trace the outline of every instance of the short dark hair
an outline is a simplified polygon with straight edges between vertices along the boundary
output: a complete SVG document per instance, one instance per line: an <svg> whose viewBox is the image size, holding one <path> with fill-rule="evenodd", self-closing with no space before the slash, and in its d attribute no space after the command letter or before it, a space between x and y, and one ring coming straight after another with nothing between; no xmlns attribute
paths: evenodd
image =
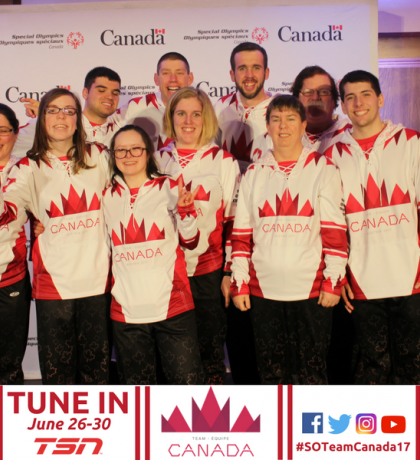
<svg viewBox="0 0 420 460"><path fill-rule="evenodd" d="M264 62L264 70L267 69L268 65L268 58L266 50L258 44L250 42L243 42L236 46L232 51L230 58L230 62L231 68L234 73L235 69L235 55L243 51L259 51L263 54Z"/></svg>
<svg viewBox="0 0 420 460"><path fill-rule="evenodd" d="M290 95L280 95L271 100L266 112L266 123L269 124L271 112L274 110L283 111L284 109L288 109L294 111L298 113L300 117L302 122L306 121L306 112L304 107L300 100L294 96Z"/></svg>
<svg viewBox="0 0 420 460"><path fill-rule="evenodd" d="M177 52L169 52L165 54L159 59L159 60L157 64L157 74L159 74L159 71L160 65L163 61L168 60L179 60L185 63L185 64L187 68L187 72L189 75L190 71L190 66L186 58L181 54Z"/></svg>
<svg viewBox="0 0 420 460"><path fill-rule="evenodd" d="M163 175L158 172L158 168L153 154L155 150L153 143L149 136L144 129L138 126L130 124L123 127L116 132L113 137L110 144L110 151L111 153L109 163L109 168L111 175L111 182L114 187L116 185L115 178L117 175L124 180L123 175L116 165L115 155L114 154L115 142L118 135L124 132L130 131L134 131L138 133L141 137L145 145L146 149L147 162L146 167L146 173L148 178L151 179L155 176L159 176Z"/></svg>
<svg viewBox="0 0 420 460"><path fill-rule="evenodd" d="M290 90L293 95L298 98L303 86L305 79L313 77L316 75L326 75L330 80L332 95L336 108L338 107L339 95L336 85L335 81L331 75L319 66L315 65L316 66L308 66L303 69L297 76Z"/></svg>
<svg viewBox="0 0 420 460"><path fill-rule="evenodd" d="M95 82L96 78L103 77L107 78L110 81L114 81L118 82L121 87L121 79L119 75L114 71L106 67L100 66L102 67L97 67L93 69L88 72L85 78L84 87L89 91L93 83Z"/></svg>
<svg viewBox="0 0 420 460"><path fill-rule="evenodd" d="M347 73L340 82L339 87L341 100L344 101L345 93L344 88L345 84L349 83L353 83L366 82L370 83L372 88L375 92L377 96L380 96L382 92L381 91L379 80L376 76L369 72L362 70L358 70Z"/></svg>
<svg viewBox="0 0 420 460"><path fill-rule="evenodd" d="M19 128L19 122L14 111L8 106L4 104L0 103L0 114L4 116L7 119L15 134L18 134Z"/></svg>

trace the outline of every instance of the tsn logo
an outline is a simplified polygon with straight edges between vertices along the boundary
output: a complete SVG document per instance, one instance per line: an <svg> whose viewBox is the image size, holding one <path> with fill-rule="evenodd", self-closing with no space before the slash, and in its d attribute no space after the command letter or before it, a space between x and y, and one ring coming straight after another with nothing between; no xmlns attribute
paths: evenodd
<svg viewBox="0 0 420 460"><path fill-rule="evenodd" d="M61 438L57 440L57 438L36 438L34 442L37 443L41 443L37 455L42 455L46 450L48 444L55 444L56 449L52 451L52 455L69 455L75 453L76 456L82 454L86 446L86 443L94 443L95 445L92 454L97 456L100 452L103 442L100 438L82 438L79 445L80 438Z"/></svg>

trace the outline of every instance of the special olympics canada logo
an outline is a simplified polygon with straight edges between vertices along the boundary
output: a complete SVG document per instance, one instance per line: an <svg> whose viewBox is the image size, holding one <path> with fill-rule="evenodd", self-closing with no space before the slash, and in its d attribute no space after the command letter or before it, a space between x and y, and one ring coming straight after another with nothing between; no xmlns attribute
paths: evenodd
<svg viewBox="0 0 420 460"><path fill-rule="evenodd" d="M252 33L252 39L256 41L261 45L263 41L267 40L269 36L268 32L264 27L260 28L256 27Z"/></svg>
<svg viewBox="0 0 420 460"><path fill-rule="evenodd" d="M84 41L84 39L83 35L79 32L73 33L75 32L71 32L67 38L67 43L75 49L77 49L77 47L83 45Z"/></svg>

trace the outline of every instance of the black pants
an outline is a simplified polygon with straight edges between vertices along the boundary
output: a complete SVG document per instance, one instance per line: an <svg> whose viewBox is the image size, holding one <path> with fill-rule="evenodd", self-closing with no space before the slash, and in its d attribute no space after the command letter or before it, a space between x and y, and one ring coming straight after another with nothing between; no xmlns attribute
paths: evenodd
<svg viewBox="0 0 420 460"><path fill-rule="evenodd" d="M232 301L226 311L227 315L227 331L226 344L233 382L237 385L258 385L260 382L255 347L255 343L251 319L251 311L243 312L236 308ZM226 299L223 298L223 306Z"/></svg>
<svg viewBox="0 0 420 460"><path fill-rule="evenodd" d="M120 383L134 385L147 385L156 384L156 345L159 351L164 374L169 384L203 384L203 373L200 359L194 309L165 320L154 323L142 324L133 324L113 321L114 340Z"/></svg>
<svg viewBox="0 0 420 460"><path fill-rule="evenodd" d="M360 347L362 359L361 368L355 379L355 384L420 384L420 294L404 297L368 300L355 300L351 301L354 308L352 315L357 333L357 339Z"/></svg>
<svg viewBox="0 0 420 460"><path fill-rule="evenodd" d="M109 341L110 331L110 307L111 297L109 293L85 298L64 300L36 300L38 336L38 349L42 379L43 384L108 384L109 377L110 345Z"/></svg>
<svg viewBox="0 0 420 460"><path fill-rule="evenodd" d="M224 363L224 344L226 337L227 326L226 325L226 314L222 305L221 298L221 289L222 273L220 269L204 275L189 277L191 289L196 310L197 328L201 359L203 367L205 384L224 384L226 371Z"/></svg>
<svg viewBox="0 0 420 460"><path fill-rule="evenodd" d="M333 309L332 327L331 340L327 360L327 365L328 383L333 385L340 384L348 385L353 384L355 369L358 358L358 348L356 344L356 332L352 316L345 308L344 302L341 298L340 301Z"/></svg>
<svg viewBox="0 0 420 460"><path fill-rule="evenodd" d="M23 377L22 363L26 349L29 325L29 320L31 296L31 287L29 275L28 273L25 278L14 284L0 288L0 314L1 322L0 345L0 384L23 384Z"/></svg>
<svg viewBox="0 0 420 460"><path fill-rule="evenodd" d="M251 319L253 324L257 359L262 384L326 384L325 363L331 334L332 308L325 308L317 304L317 298L291 302L278 301L251 296Z"/></svg>

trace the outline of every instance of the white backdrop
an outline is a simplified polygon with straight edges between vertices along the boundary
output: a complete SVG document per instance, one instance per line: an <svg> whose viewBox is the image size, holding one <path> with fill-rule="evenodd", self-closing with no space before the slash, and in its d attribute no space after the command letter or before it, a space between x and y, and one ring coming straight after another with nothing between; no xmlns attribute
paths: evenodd
<svg viewBox="0 0 420 460"><path fill-rule="evenodd" d="M121 105L132 98L156 91L153 79L158 59L165 53L172 51L180 52L188 58L194 77L194 85L205 91L214 100L235 90L229 75L229 59L232 48L244 41L258 42L267 50L270 75L265 88L274 93L287 91L299 70L308 65L321 65L337 80L350 70L362 69L377 73L377 6L374 0L355 0L350 4L334 4L328 0L318 0L316 7L307 0L279 1L274 5L251 7L237 1L224 8L222 2L135 2L24 7L0 7L0 102L7 104L15 110L22 124L26 123L23 106L19 101L20 97L40 98L43 93L56 86L64 86L81 95L85 75L91 68L102 65L109 67L118 72L122 79ZM37 369L36 346L29 346L25 362L26 378L35 378ZM36 342L36 332L32 321L30 335L32 345Z"/></svg>

